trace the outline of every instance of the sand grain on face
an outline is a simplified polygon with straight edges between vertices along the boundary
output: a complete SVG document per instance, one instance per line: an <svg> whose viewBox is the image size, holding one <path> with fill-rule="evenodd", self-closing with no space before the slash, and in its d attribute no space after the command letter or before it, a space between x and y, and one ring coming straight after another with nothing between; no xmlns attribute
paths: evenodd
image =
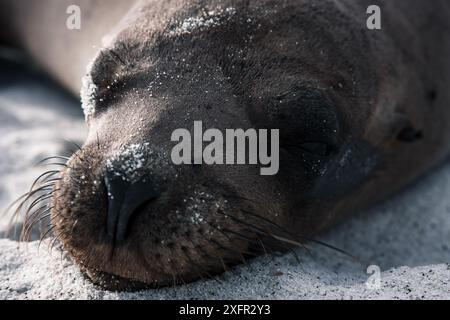
<svg viewBox="0 0 450 320"><path fill-rule="evenodd" d="M230 7L225 9L219 8L210 11L204 12L198 17L190 17L178 23L178 25L171 31L171 35L179 35L188 34L194 31L199 30L205 30L210 28L217 27L236 14L236 8Z"/></svg>
<svg viewBox="0 0 450 320"><path fill-rule="evenodd" d="M125 181L132 183L138 180L143 174L142 170L147 163L148 157L151 157L151 152L148 148L149 144L145 143L143 144L133 144L127 147L122 151L116 155L107 160L106 165L108 170L114 173L114 175L120 177Z"/></svg>
<svg viewBox="0 0 450 320"><path fill-rule="evenodd" d="M149 143L144 143L140 144L132 144L124 147L118 152L109 157L106 161L106 169L115 176L121 178L122 180L131 184L135 183L141 180L145 182L146 178L165 181L170 177L176 178L175 171L168 159L167 153L152 148Z"/></svg>
<svg viewBox="0 0 450 320"><path fill-rule="evenodd" d="M82 79L82 85L80 93L81 99L81 104L86 120L93 116L95 112L96 106L96 97L98 93L98 87L94 82L91 74L92 64L87 67L87 73Z"/></svg>

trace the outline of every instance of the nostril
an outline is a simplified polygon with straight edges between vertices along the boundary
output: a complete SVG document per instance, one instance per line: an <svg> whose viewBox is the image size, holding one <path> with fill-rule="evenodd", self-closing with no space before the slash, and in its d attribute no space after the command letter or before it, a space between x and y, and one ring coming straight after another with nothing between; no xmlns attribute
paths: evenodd
<svg viewBox="0 0 450 320"><path fill-rule="evenodd" d="M117 244L124 241L127 236L128 227L131 220L135 213L139 211L138 209L152 201L158 197L160 193L155 183L149 179L141 179L132 182L125 180L120 176L115 175L114 172L107 171L105 178L105 182L108 195L108 207L106 228L108 237Z"/></svg>

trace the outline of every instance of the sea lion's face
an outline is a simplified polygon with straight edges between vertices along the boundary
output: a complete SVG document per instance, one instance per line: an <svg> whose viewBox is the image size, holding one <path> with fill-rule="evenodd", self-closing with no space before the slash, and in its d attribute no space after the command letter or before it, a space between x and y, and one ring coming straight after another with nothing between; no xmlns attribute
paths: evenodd
<svg viewBox="0 0 450 320"><path fill-rule="evenodd" d="M85 80L84 102L90 133L82 150L72 157L57 187L52 220L56 227L56 233L66 249L94 281L110 288L131 288L137 283L156 286L191 281L223 271L235 264L267 251L281 250L312 235L330 223L336 213L336 204L362 185L378 163L376 148L367 141L363 128L369 116L374 85L362 42L355 33L351 47L336 44L343 35L334 34L306 10L294 13L291 7L263 13L229 8L207 14L196 13L169 23L164 30L143 42L142 34L133 29L122 32L111 46L98 56ZM204 129L280 129L280 169L275 176L260 175L260 165L174 165L170 154L176 143L171 141L173 131L183 127L192 132L194 121L202 121Z"/></svg>

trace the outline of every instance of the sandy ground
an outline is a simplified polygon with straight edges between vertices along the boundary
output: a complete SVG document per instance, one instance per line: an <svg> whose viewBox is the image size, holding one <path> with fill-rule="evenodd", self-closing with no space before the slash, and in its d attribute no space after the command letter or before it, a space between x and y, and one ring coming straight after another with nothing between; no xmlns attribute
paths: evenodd
<svg viewBox="0 0 450 320"><path fill-rule="evenodd" d="M49 250L46 242L42 243L38 251L38 242L32 242L26 245L3 237L9 223L7 217L0 218L0 299L194 299L198 298L215 299L263 299L415 299L420 298L441 299L450 298L450 169L450 161L405 191L375 208L361 213L322 237L323 241L340 248L358 257L363 263L356 263L344 255L318 245L310 246L310 253L300 249L295 253L277 257L263 257L255 260L215 279L178 287L132 293L114 293L100 290L84 279L75 265L57 249ZM47 82L35 78L34 73L11 71L17 69L0 62L0 182L0 213L14 199L28 189L33 179L44 169L31 166L44 157L65 152L67 144L63 139L82 141L85 133L82 113L78 103L59 93ZM368 265L377 265L381 270L381 274L366 274Z"/></svg>

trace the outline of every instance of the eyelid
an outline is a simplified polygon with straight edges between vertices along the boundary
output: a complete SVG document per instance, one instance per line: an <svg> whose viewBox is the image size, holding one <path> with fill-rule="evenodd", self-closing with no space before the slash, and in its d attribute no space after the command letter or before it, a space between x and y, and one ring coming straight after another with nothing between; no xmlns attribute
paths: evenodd
<svg viewBox="0 0 450 320"><path fill-rule="evenodd" d="M274 100L280 103L285 103L297 101L311 101L326 102L326 104L331 104L330 98L328 96L321 88L311 86L303 85L297 85L279 94L271 99L273 102Z"/></svg>
<svg viewBox="0 0 450 320"><path fill-rule="evenodd" d="M276 96L275 99L280 101L281 100L282 100L288 96L288 95L293 94L295 95L294 91L290 90L289 90L287 91L286 91Z"/></svg>

